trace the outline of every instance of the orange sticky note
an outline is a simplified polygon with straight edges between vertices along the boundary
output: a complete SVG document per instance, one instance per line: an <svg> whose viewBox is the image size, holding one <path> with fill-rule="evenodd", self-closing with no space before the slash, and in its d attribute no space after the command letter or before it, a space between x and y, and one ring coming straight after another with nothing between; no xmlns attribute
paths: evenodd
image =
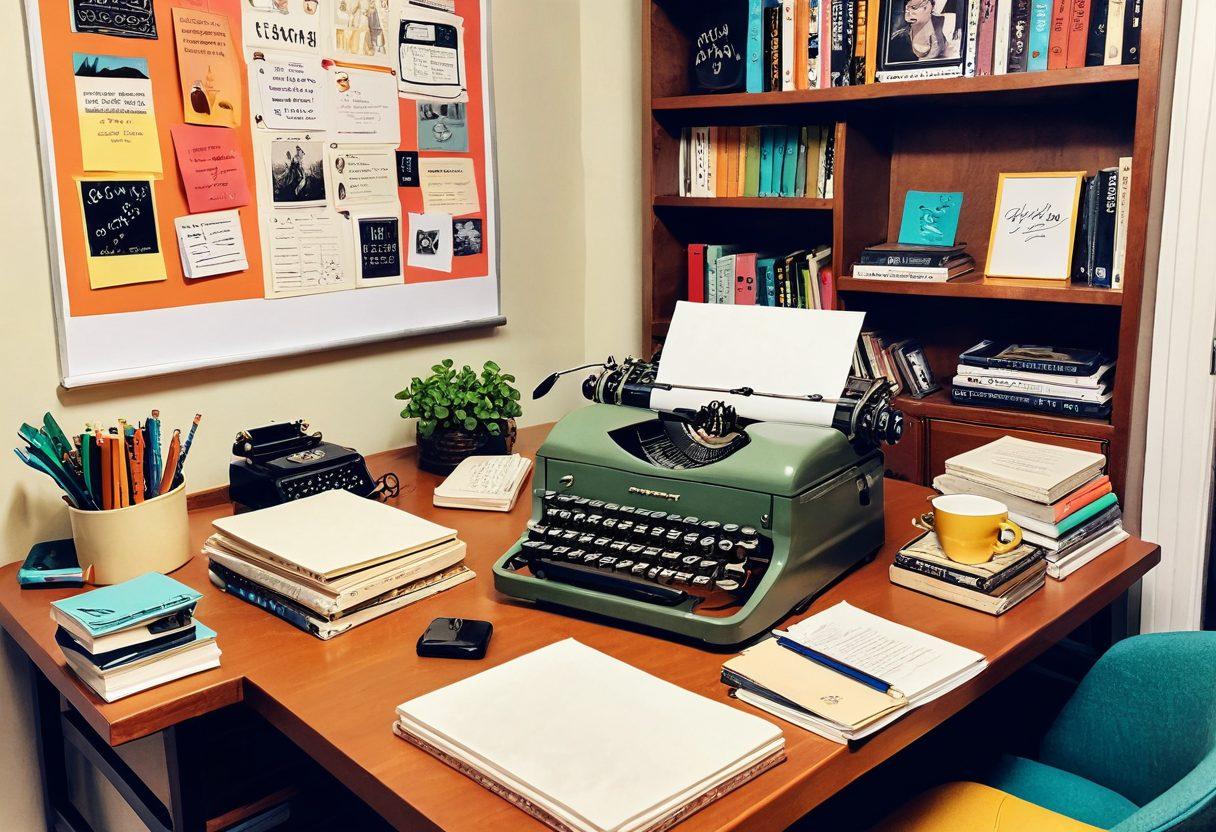
<svg viewBox="0 0 1216 832"><path fill-rule="evenodd" d="M241 125L243 106L243 89L229 20L226 16L205 11L174 7L172 11L183 100L184 122L195 124L234 127Z"/></svg>
<svg viewBox="0 0 1216 832"><path fill-rule="evenodd" d="M249 204L250 196L246 167L238 147L236 132L226 129L180 124L171 128L178 164L191 213L200 213L231 209Z"/></svg>

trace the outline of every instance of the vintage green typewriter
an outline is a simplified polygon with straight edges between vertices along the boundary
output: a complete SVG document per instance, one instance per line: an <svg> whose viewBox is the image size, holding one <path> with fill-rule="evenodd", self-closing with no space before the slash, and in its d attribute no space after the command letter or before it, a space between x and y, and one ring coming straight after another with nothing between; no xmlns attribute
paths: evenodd
<svg viewBox="0 0 1216 832"><path fill-rule="evenodd" d="M611 359L582 386L585 396L598 403L574 412L558 422L537 454L532 516L524 535L494 566L496 588L510 596L556 607L587 612L711 645L737 645L765 632L790 613L806 607L816 595L857 563L872 558L884 540L882 444L897 441L902 432L903 416L892 408L888 384L853 378L838 399L806 398L835 405L832 426L744 421L718 400L694 412L658 412L646 408L657 385L653 363L631 360L618 364ZM767 395L743 388L716 392L748 396ZM560 373L544 381L533 396L544 395Z"/></svg>

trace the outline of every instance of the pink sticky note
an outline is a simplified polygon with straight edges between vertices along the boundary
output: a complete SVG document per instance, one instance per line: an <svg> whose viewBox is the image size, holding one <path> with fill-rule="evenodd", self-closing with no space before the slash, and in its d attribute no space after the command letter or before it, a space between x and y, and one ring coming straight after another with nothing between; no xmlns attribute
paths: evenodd
<svg viewBox="0 0 1216 832"><path fill-rule="evenodd" d="M244 161L236 144L237 136L234 129L180 124L171 128L179 168L191 213L207 212L234 208L248 204L250 197Z"/></svg>

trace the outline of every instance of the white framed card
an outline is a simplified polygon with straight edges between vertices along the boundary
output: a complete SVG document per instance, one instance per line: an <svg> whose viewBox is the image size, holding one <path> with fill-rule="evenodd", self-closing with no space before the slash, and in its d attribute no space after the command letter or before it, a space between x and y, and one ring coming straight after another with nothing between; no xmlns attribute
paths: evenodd
<svg viewBox="0 0 1216 832"><path fill-rule="evenodd" d="M985 269L986 276L1062 280L1069 279L1084 171L1064 172L1000 173Z"/></svg>

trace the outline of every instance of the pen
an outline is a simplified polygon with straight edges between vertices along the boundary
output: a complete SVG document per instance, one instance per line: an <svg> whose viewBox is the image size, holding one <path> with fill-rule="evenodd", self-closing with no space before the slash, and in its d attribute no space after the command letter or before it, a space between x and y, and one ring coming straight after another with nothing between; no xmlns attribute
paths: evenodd
<svg viewBox="0 0 1216 832"><path fill-rule="evenodd" d="M201 413L196 413L179 457L176 470L173 484L176 485L184 478L184 465L201 418Z"/></svg>
<svg viewBox="0 0 1216 832"><path fill-rule="evenodd" d="M779 645L820 665L828 668L880 692L892 695L903 696L893 686L879 678L827 656L792 639L785 636L778 636L777 640Z"/></svg>
<svg viewBox="0 0 1216 832"><path fill-rule="evenodd" d="M150 418L145 422L148 433L148 447L149 461L146 472L147 476L147 487L146 496L150 498L158 495L161 476L161 455L159 410L152 410Z"/></svg>
<svg viewBox="0 0 1216 832"><path fill-rule="evenodd" d="M175 478L178 462L181 450L181 433L179 429L175 429L169 445L162 479L159 490L160 494L168 493Z"/></svg>

